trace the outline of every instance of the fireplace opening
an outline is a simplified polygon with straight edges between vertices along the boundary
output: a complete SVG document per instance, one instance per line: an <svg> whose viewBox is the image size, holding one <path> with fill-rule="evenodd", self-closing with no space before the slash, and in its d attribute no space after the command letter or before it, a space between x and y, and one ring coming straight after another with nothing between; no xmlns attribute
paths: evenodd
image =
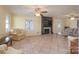
<svg viewBox="0 0 79 59"><path fill-rule="evenodd" d="M45 34L49 34L49 29L45 29Z"/></svg>
<svg viewBox="0 0 79 59"><path fill-rule="evenodd" d="M46 34L51 34L51 27L44 27L43 29L43 33Z"/></svg>

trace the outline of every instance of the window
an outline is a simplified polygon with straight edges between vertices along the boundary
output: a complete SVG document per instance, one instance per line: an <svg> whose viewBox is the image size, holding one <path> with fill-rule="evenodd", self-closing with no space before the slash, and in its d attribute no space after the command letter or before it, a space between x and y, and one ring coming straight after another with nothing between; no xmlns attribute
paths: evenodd
<svg viewBox="0 0 79 59"><path fill-rule="evenodd" d="M33 31L33 24L32 20L26 20L25 23L25 27L27 31Z"/></svg>
<svg viewBox="0 0 79 59"><path fill-rule="evenodd" d="M10 30L10 16L6 16L6 27L5 25L6 29L6 32L9 32Z"/></svg>

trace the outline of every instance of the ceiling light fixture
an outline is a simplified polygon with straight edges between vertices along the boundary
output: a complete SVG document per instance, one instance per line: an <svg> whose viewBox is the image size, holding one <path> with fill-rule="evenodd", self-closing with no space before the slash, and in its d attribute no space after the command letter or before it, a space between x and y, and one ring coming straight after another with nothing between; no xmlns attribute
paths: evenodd
<svg viewBox="0 0 79 59"><path fill-rule="evenodd" d="M75 18L73 17L71 17L70 20L75 20Z"/></svg>
<svg viewBox="0 0 79 59"><path fill-rule="evenodd" d="M40 13L35 13L35 16L40 16Z"/></svg>

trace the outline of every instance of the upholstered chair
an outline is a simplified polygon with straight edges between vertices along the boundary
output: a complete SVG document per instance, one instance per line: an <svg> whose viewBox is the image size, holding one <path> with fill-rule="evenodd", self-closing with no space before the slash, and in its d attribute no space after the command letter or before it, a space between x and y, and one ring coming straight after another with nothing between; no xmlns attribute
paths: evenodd
<svg viewBox="0 0 79 59"><path fill-rule="evenodd" d="M14 29L13 32L9 33L12 35L12 39L16 41L21 40L25 38L25 31L22 29Z"/></svg>

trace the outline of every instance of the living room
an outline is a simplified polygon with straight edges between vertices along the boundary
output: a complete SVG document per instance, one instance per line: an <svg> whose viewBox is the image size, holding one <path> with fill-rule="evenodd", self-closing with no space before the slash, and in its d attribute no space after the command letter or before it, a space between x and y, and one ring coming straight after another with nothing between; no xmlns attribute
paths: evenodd
<svg viewBox="0 0 79 59"><path fill-rule="evenodd" d="M0 38L2 38L6 36L11 36L12 41L10 42L12 43L7 45L9 49L7 52L3 52L6 50L2 50L2 53L15 53L15 54L19 53L23 53L28 54L26 53L34 54L32 53L38 54L42 53L47 54L47 53L51 54L49 53L56 54L67 54L71 53L70 45L68 45L70 41L68 43L68 39L71 39L70 35L71 37L72 35L73 39L78 39L78 27L79 23L78 25L79 13L77 8L79 7L79 6L75 5L66 5L68 6L62 5L63 6L59 5L29 5L31 6L27 5L3 5L5 6L0 6ZM78 53L78 45L77 47L76 45L76 49L75 47L74 51L76 50L77 52L75 52L71 51L74 53ZM2 42L1 45L3 45ZM46 25L47 24L49 25Z"/></svg>

